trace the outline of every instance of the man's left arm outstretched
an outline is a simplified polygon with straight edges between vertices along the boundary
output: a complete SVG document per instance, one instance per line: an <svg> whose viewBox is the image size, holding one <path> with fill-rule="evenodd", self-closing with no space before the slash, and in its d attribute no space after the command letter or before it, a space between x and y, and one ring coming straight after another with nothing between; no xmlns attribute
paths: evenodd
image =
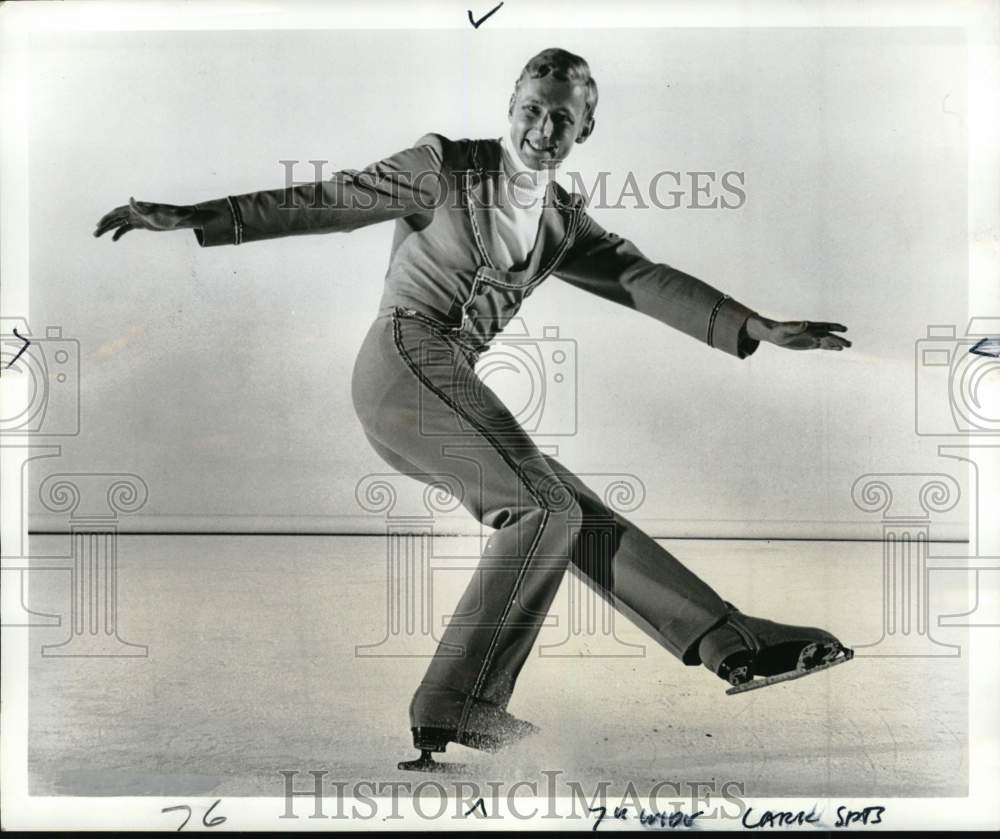
<svg viewBox="0 0 1000 839"><path fill-rule="evenodd" d="M846 331L846 326L838 323L805 321L778 321L765 317L707 283L668 265L651 261L632 242L604 229L587 214L583 213L574 244L554 272L555 276L577 287L648 315L699 340L739 358L745 358L755 352L762 341L790 349L821 349L840 350L851 345L850 341L833 333Z"/></svg>

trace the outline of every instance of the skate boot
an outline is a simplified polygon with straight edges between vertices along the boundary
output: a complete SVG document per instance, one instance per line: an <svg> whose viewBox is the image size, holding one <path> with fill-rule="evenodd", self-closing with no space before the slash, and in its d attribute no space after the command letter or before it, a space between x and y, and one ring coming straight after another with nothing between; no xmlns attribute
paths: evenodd
<svg viewBox="0 0 1000 839"><path fill-rule="evenodd" d="M725 621L705 635L699 643L699 655L706 667L733 686L725 692L730 695L806 676L850 660L854 654L853 650L846 648L830 633L818 628L786 625L746 615L727 602L728 611Z"/></svg>
<svg viewBox="0 0 1000 839"><path fill-rule="evenodd" d="M529 722L518 719L508 714L503 721L488 731L460 731L452 728L428 727L416 727L411 729L414 746L421 752L420 757L414 760L398 762L399 770L452 773L467 771L468 767L462 764L450 763L438 763L432 758L432 753L443 753L450 741L467 747L490 753L494 753L523 739L539 732L538 727Z"/></svg>

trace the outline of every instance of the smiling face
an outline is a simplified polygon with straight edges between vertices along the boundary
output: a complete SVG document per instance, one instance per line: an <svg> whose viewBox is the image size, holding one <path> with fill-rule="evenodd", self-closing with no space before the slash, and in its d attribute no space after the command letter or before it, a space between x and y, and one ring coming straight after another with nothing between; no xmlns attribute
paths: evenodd
<svg viewBox="0 0 1000 839"><path fill-rule="evenodd" d="M593 119L586 111L586 91L584 86L576 82L560 80L549 75L541 78L528 78L523 80L512 97L509 112L511 127L511 139L523 163L530 169L541 170L559 165L569 154L574 144L584 142L593 130Z"/></svg>

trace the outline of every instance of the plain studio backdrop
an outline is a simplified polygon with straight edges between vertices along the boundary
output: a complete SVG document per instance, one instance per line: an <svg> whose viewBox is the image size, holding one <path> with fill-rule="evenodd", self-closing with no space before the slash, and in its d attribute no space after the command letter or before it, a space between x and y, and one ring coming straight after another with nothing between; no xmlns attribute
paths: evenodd
<svg viewBox="0 0 1000 839"><path fill-rule="evenodd" d="M32 49L30 145L30 325L35 337L53 325L79 344L79 434L63 439L63 455L31 467L31 528L66 529L66 515L46 512L37 502L39 481L52 472L131 472L148 483L149 501L122 529L379 533L385 521L360 507L355 490L367 475L390 471L368 446L350 403L350 370L381 295L393 224L337 234L201 249L190 231L166 234L131 232L118 243L91 237L97 219L129 198L181 204L284 185L283 160L300 160L295 177L310 178L309 160L325 160L324 173L365 166L433 131L452 138L501 136L514 80L526 59L546 46L562 46L587 58L600 87L596 133L565 164L588 184L606 170L610 205L616 203L630 170L643 192L661 171L742 172L746 201L739 209L691 209L690 181L681 207L591 207L601 225L635 241L648 256L690 272L769 317L845 322L855 347L842 353L785 351L766 345L742 362L652 320L549 278L520 312L536 366L495 363L487 380L563 462L582 476L629 475L646 493L632 516L656 536L880 537L879 522L852 504L851 484L867 472L965 472L936 454L937 440L915 434L916 350L929 325L953 325L961 336L967 321L965 46L958 29L701 29L522 32L482 30L135 32L44 36ZM968 508L964 497L931 534L962 538ZM552 343L571 353L576 375L554 387ZM476 533L480 526L460 508L440 521L440 531ZM401 478L400 492L419 499L422 485ZM933 397L948 399L943 378Z"/></svg>

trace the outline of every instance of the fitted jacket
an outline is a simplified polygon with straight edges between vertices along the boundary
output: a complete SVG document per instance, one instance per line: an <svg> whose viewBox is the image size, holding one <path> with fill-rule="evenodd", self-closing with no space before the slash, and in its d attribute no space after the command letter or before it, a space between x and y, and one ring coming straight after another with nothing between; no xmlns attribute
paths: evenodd
<svg viewBox="0 0 1000 839"><path fill-rule="evenodd" d="M518 311L525 300L550 274L577 287L654 318L698 340L742 359L754 352L759 344L747 336L744 324L753 311L707 283L674 268L646 258L632 242L604 229L585 212L583 199L551 181L546 193L535 245L524 262L507 269L499 267L490 251L492 236L491 207L509 198L501 182L501 146L497 139L452 141L438 134L426 134L415 145L360 170L344 170L323 181L237 195L196 204L210 220L194 231L200 246L238 244L292 235L344 232L377 222L393 220L396 228L379 312L402 308L429 316L481 351Z"/></svg>

